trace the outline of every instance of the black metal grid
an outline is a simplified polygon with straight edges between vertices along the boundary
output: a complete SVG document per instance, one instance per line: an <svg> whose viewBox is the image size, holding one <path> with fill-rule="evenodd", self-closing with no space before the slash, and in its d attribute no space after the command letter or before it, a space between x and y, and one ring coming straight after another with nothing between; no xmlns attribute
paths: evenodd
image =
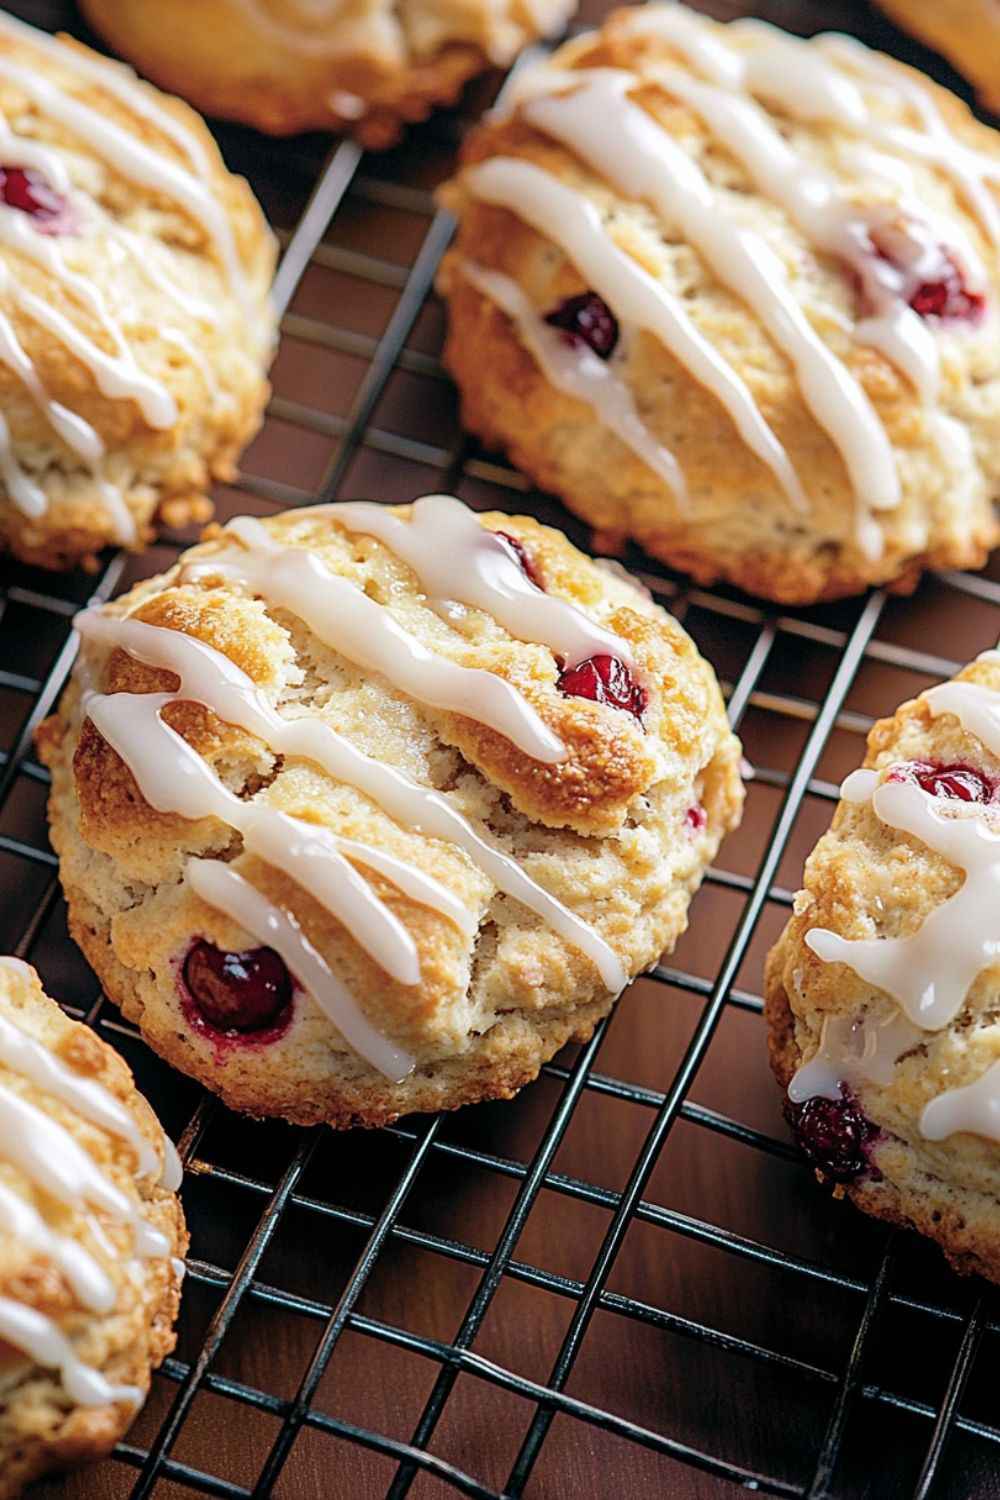
<svg viewBox="0 0 1000 1500"><path fill-rule="evenodd" d="M269 1176L236 1170L207 1144L222 1106L199 1095L179 1137L188 1182L232 1190L246 1203L252 1224L234 1268L193 1255L188 1282L219 1296L194 1354L168 1360L162 1375L177 1388L150 1440L120 1444L114 1462L135 1469L134 1500L170 1489L227 1497L271 1496L301 1434L312 1431L378 1453L396 1464L386 1494L400 1500L416 1481L438 1482L430 1491L499 1500L544 1493L531 1484L536 1464L555 1419L615 1437L677 1462L662 1493L694 1494L683 1475L697 1469L721 1482L780 1496L990 1494L991 1457L969 1469L948 1457L966 1437L996 1455L1000 1424L966 1409L964 1397L983 1340L996 1340L1000 1320L981 1289L933 1277L933 1296L904 1284L898 1264L915 1253L909 1240L877 1230L878 1252L866 1274L802 1256L646 1196L650 1178L679 1122L722 1141L802 1167L788 1141L690 1097L725 1013L760 1013L761 998L738 981L767 911L783 916L792 892L779 881L783 859L809 800L828 807L838 795L824 759L838 735L847 737L854 762L870 719L851 693L869 665L920 679L950 674L959 662L917 648L884 593L827 612L781 613L732 594L692 588L645 559L633 558L644 579L678 617L700 621L709 646L730 630L741 632L742 660L725 685L734 727L754 713L782 728L804 726L792 759L757 766L754 786L778 797L751 870L713 869L705 882L740 902L726 948L708 975L684 964L660 966L651 978L699 1005L667 1085L658 1090L597 1071L613 1016L570 1063L557 1060L544 1070L556 1100L531 1149L512 1157L452 1138L441 1119L408 1120L385 1132L404 1162L379 1209L357 1208L305 1187L323 1132L284 1132L277 1169ZM318 161L313 147L261 145L234 131L224 138L232 153L316 172L314 187L285 240L276 290L285 336L365 361L365 371L340 415L278 394L270 416L333 441L321 482L309 488L250 471L240 487L264 509L335 498L351 487L364 449L437 473L439 487L499 486L518 507L539 505L520 476L466 446L400 434L378 416L394 371L437 382L441 365L412 338L452 229L419 180L397 180L346 142ZM809 1462L792 1478L779 1450L754 1469L724 1456L724 1422L711 1450L672 1435L669 1409L656 1427L573 1395L566 1387L597 1314L678 1337L827 1393L826 1412ZM17 918L17 953L33 958L59 902L53 854L15 813L19 790L43 787L47 774L32 758L32 734L58 698L75 658L69 619L86 598L109 598L129 571L127 560L116 555L88 585L10 570L0 605L7 661L31 638L52 642L46 663L31 673L0 668L0 690L21 726L0 759L0 856L30 904ZM845 1362L816 1361L614 1289L609 1283L625 1237L634 1223L655 1226L668 1244L674 1238L780 1274L804 1310L817 1287L835 1290L854 1308L855 1333ZM379 1344L387 1366L399 1350L428 1362L437 1373L408 1442L340 1415L318 1393L338 1344L347 1331ZM395 1243L474 1270L475 1289L453 1338L445 1341L362 1311L358 1305L381 1259ZM435 1433L459 1380L503 1391L521 1402L523 1438L500 1487L434 1452ZM512 1204L491 1250L408 1223L405 1207L423 1172L443 1161L515 1186ZM317 1323L318 1339L293 1397L219 1373L216 1358L244 1308L267 1308ZM562 1342L545 1378L531 1378L476 1351L477 1338L499 1293L511 1281L543 1291L569 1305ZM250 1486L173 1456L194 1407L206 1393L270 1418L274 1435ZM302 1296L262 1274L284 1218L294 1212L361 1237L361 1247L335 1301ZM649 1117L627 1181L614 1189L553 1167L582 1099L613 1099ZM600 1210L606 1224L587 1274L575 1278L516 1256L525 1226L543 1193ZM291 309L304 273L316 264L399 294L377 337ZM870 1482L843 1476L850 1425L866 1407L906 1415L913 1456L906 1482L883 1481L880 1454L868 1458ZM886 1321L905 1316L913 1347L942 1334L951 1357L937 1368L935 1401L877 1374ZM326 236L349 207L359 216L383 207L421 221L423 231L410 264ZM936 583L941 617L958 600L988 612L1000 604L1000 582L951 574ZM128 1051L137 1034L99 997L72 1010ZM783 657L801 665L800 651L828 661L826 690L806 694L782 672ZM173 544L165 543L145 567L160 566ZM440 148L447 126L431 127L430 139ZM612 1472L601 1495L622 1494Z"/></svg>

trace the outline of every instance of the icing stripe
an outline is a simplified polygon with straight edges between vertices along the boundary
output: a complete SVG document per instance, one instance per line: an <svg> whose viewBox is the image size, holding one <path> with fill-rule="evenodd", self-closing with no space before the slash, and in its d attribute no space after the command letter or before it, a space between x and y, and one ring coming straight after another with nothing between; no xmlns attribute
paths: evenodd
<svg viewBox="0 0 1000 1500"><path fill-rule="evenodd" d="M630 197L646 199L672 231L678 228L723 284L756 311L770 337L794 365L806 405L840 451L856 494L896 497L898 490L893 457L886 433L863 389L812 328L790 288L783 267L761 236L734 223L693 158L643 109L627 100L628 90L640 82L633 74L611 72L566 74L567 81L579 78L581 84L571 93L544 97L528 103L521 112L530 124L562 142ZM606 128L609 117L616 121L614 133Z"/></svg>
<svg viewBox="0 0 1000 1500"><path fill-rule="evenodd" d="M616 372L618 353L609 362L601 359L585 346L568 347L562 335L545 323L517 283L501 273L463 258L459 263L461 274L484 296L488 297L514 322L519 337L551 385L591 407L604 426L617 435L674 493L680 505L688 500L686 482L676 455L655 439L639 415L627 384ZM620 329L618 350L627 342L628 333Z"/></svg>
<svg viewBox="0 0 1000 1500"><path fill-rule="evenodd" d="M0 1233L50 1261L62 1275L79 1305L101 1316L113 1312L116 1301L115 1284L92 1251L72 1236L54 1230L39 1209L48 1199L84 1215L93 1242L110 1258L118 1254L89 1210L94 1210L131 1229L133 1258L162 1257L170 1251L169 1237L154 1228L61 1122L6 1083L0 1083L0 1160L22 1175L38 1195L38 1205L8 1182L0 1180ZM159 1171L160 1158L125 1105L100 1083L75 1071L7 1016L0 1013L0 1069L19 1077L97 1128L125 1142L135 1151L138 1177L148 1177ZM10 1298L0 1298L0 1338L45 1368L58 1369L68 1396L80 1405L95 1406L122 1401L137 1405L143 1396L138 1387L111 1385L99 1372L81 1361L53 1318ZM1 958L0 969L33 991L37 982L31 969L19 959ZM173 1191L178 1177L176 1151L164 1138L165 1165L160 1180Z"/></svg>
<svg viewBox="0 0 1000 1500"><path fill-rule="evenodd" d="M786 452L760 412L748 388L655 277L619 247L605 229L595 205L545 170L519 158L495 157L465 170L461 182L473 197L512 212L561 248L583 277L621 320L653 334L725 408L747 446L771 470L782 489L797 507L807 502Z"/></svg>
<svg viewBox="0 0 1000 1500"><path fill-rule="evenodd" d="M244 584L269 600L272 605L292 611L320 640L359 666L378 673L417 702L474 719L496 730L532 758L551 765L565 758L565 747L520 692L498 675L481 669L463 667L434 653L396 622L389 610L368 597L356 584L330 571L313 553L274 541L260 522L246 516L230 523L226 532L244 545L224 548L207 560L186 565L187 578L220 575Z"/></svg>
<svg viewBox="0 0 1000 1500"><path fill-rule="evenodd" d="M568 942L591 958L610 992L617 993L628 979L613 950L589 927L540 886L517 863L481 836L441 793L420 785L363 753L321 720L314 717L285 718L276 712L246 674L219 651L190 636L132 619L125 620L94 610L77 617L76 626L83 638L108 648L119 646L145 664L174 672L181 681L173 698L199 701L225 721L259 737L277 754L311 760L335 779L355 786L405 827L459 846L499 890L519 901ZM161 760L149 769L150 781L170 784L170 773ZM122 695L135 705L135 695Z"/></svg>
<svg viewBox="0 0 1000 1500"><path fill-rule="evenodd" d="M237 296L246 301L247 289L233 233L224 209L214 195L214 189L166 154L152 147L41 75L0 55L0 77L19 88L43 112L88 143L113 168L131 180L155 192L162 192L200 225L210 240ZM80 59L69 48L59 48L58 60L79 71ZM29 39L36 45L36 34L32 32ZM101 77L102 86L107 86L106 76Z"/></svg>
<svg viewBox="0 0 1000 1500"><path fill-rule="evenodd" d="M481 524L475 513L454 497L436 494L415 501L408 520L392 515L386 507L369 502L347 502L312 509L310 515L326 514L344 529L374 536L411 567L435 607L455 601L486 611L516 639L545 645L569 668L595 655L608 654L634 668L633 652L624 640L594 623L583 612L556 595L544 592L531 582L504 541Z"/></svg>
<svg viewBox="0 0 1000 1500"><path fill-rule="evenodd" d="M96 1370L83 1363L76 1354L70 1342L51 1319L8 1298L0 1297L0 1338L21 1351L38 1365L59 1371L66 1393L74 1403L87 1407L98 1407L122 1402L137 1407L142 1399L142 1391L136 1386L113 1385Z"/></svg>
<svg viewBox="0 0 1000 1500"><path fill-rule="evenodd" d="M320 1005L349 1045L392 1082L401 1082L413 1069L414 1059L370 1025L347 988L340 982L290 914L274 906L232 867L214 860L192 860L186 868L186 877L194 892L212 906L226 912L257 941L277 951L298 980Z"/></svg>

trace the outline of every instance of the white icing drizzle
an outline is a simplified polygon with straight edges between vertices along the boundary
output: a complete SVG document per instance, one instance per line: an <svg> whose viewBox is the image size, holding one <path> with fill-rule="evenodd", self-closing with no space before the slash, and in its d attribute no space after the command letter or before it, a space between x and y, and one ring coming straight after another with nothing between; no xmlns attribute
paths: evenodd
<svg viewBox="0 0 1000 1500"><path fill-rule="evenodd" d="M492 846L435 790L421 786L364 754L317 717L283 718L244 672L220 652L190 636L133 619L122 619L94 610L78 617L76 626L85 640L107 647L118 646L148 665L174 672L181 681L173 695L87 695L87 711L103 734L107 730L152 804L191 816L203 816L202 808L232 824L233 814L259 835L261 811L231 796L197 754L158 718L165 701L199 701L224 720L260 737L277 754L311 760L334 778L355 786L404 826L460 846L499 889L522 903L594 962L609 990L616 993L628 979L614 952L595 932L529 877L516 862ZM265 826L276 834L261 857L285 869L317 893L308 868L296 874L289 830L301 829L324 861L336 859L337 874L351 879L356 899L378 905L373 892L354 873L341 852L347 849L358 862L380 870L415 899L435 907L468 933L475 921L443 886L378 852L337 838L275 812ZM356 1019L345 1011L345 990L314 963L318 957L296 927L282 924L282 954L291 970L346 1036ZM191 861L187 874L192 887L248 930L254 931L236 909L206 895L209 883L215 895L224 900L243 889L215 873L204 878L201 861ZM408 934L384 922L370 938L372 956L385 968L388 964L380 944L386 932L396 943L397 966L407 974ZM329 879L320 900L339 898ZM355 918L351 929L362 942ZM277 923L284 915L271 906ZM352 999L350 1010L363 1020Z"/></svg>
<svg viewBox="0 0 1000 1500"><path fill-rule="evenodd" d="M819 1051L797 1071L788 1092L795 1102L819 1094L835 1098L841 1080L851 1083L859 1078L885 1085L891 1081L893 1062L919 1039L918 1025L926 1031L946 1027L960 1011L970 986L984 969L995 964L1000 953L996 914L1000 871L1000 831L980 806L935 798L910 781L880 782L877 771L858 770L848 777L841 790L843 799L858 806L870 802L878 818L889 826L911 833L963 871L965 878L960 890L927 916L918 930L904 938L847 940L826 929L814 928L805 935L806 944L825 962L843 962L891 995L903 1009L883 1029L874 1054L867 1034L858 1048L856 1030L846 1017L825 1023ZM964 1131L1000 1142L1000 1062L996 1062L970 1084L942 1092L925 1106L919 1121L923 1137L937 1142ZM973 680L953 680L926 691L920 698L934 718L950 714L995 755L1000 755L1000 692ZM978 660L1000 667L1000 651L987 651Z"/></svg>
<svg viewBox="0 0 1000 1500"><path fill-rule="evenodd" d="M190 129L184 126L168 106L159 102L153 89L139 81L131 70L121 63L91 55L4 12L0 12L0 36L5 34L13 41L23 41L47 54L60 65L95 83L118 98L134 114L153 126L172 141L187 157L198 176L207 178L212 176L211 163L202 143Z"/></svg>
<svg viewBox="0 0 1000 1500"><path fill-rule="evenodd" d="M1000 1061L993 1063L974 1083L943 1092L925 1106L920 1121L921 1133L929 1140L940 1141L956 1133L966 1131L1000 1143Z"/></svg>
<svg viewBox="0 0 1000 1500"><path fill-rule="evenodd" d="M231 522L226 531L243 545L224 548L205 561L187 565L186 576L220 575L242 583L277 606L294 612L323 642L359 666L378 673L418 702L473 718L493 728L534 759L551 765L565 758L565 747L520 692L498 675L481 669L463 667L430 651L354 583L330 571L313 553L275 541L260 522L246 516Z"/></svg>
<svg viewBox="0 0 1000 1500"><path fill-rule="evenodd" d="M20 343L8 318L0 312L0 361L17 374L28 392L59 437L88 464L95 464L104 455L104 445L94 428L75 413L50 398L31 362ZM6 271L0 271L0 286L8 279Z"/></svg>
<svg viewBox="0 0 1000 1500"><path fill-rule="evenodd" d="M1000 693L985 684L967 680L945 682L921 694L921 702L926 703L933 717L950 714L957 718L964 729L982 741L993 754L1000 757ZM1000 651L993 650L981 654L978 661L1000 667Z"/></svg>
<svg viewBox="0 0 1000 1500"><path fill-rule="evenodd" d="M84 139L118 171L170 197L203 226L239 297L246 299L244 279L228 217L214 197L210 159L195 135L152 92L120 65L95 58L0 13L0 39L15 45L29 44L84 81L97 84L182 151L187 164L179 164L165 150L134 137L61 85L0 54L0 78L15 84L44 113ZM134 401L151 428L164 431L177 421L177 405L164 384L143 371L97 286L71 269L61 246L35 228L30 216L0 204L0 244L38 263L96 318L112 349L104 348L55 307L24 287L10 268L0 265L0 292L86 366L102 394L111 399ZM7 318L0 314L0 360L16 373L54 431L92 472L94 494L109 516L115 541L131 544L137 536L136 526L120 486L97 476L95 468L104 456L104 443L88 422L50 399ZM6 159L37 169L80 217L82 234L96 228L115 246L124 246L152 281L168 292L187 315L206 323L211 318L151 258L145 246L137 255L134 235L119 227L84 195L75 192L60 149L18 136L0 117L0 146ZM0 475L12 502L29 517L40 517L48 507L44 489L15 459L9 428L0 434ZM181 333L165 329L163 337L183 342L186 354L203 374L212 372Z"/></svg>
<svg viewBox="0 0 1000 1500"><path fill-rule="evenodd" d="M18 462L14 452L6 419L0 412L0 474L5 488L14 504L27 516L36 517L44 514L47 506L47 498L43 490L25 471Z"/></svg>
<svg viewBox="0 0 1000 1500"><path fill-rule="evenodd" d="M785 450L764 419L747 386L687 315L680 300L670 295L660 282L614 242L594 204L549 172L526 160L497 156L464 171L462 184L474 197L514 213L562 249L588 283L623 322L652 333L726 409L747 446L769 468L793 505L805 504L803 491Z"/></svg>
<svg viewBox="0 0 1000 1500"><path fill-rule="evenodd" d="M186 877L193 890L207 903L228 914L257 941L276 950L302 985L317 1001L349 1045L393 1082L401 1082L412 1070L415 1059L370 1025L354 998L310 942L291 913L275 907L263 894L228 865L215 860L192 860L187 866Z"/></svg>
<svg viewBox="0 0 1000 1500"><path fill-rule="evenodd" d="M919 1044L925 1034L897 1011L887 1018L877 1021L868 1016L858 1019L842 1016L831 1016L824 1021L818 1050L796 1072L788 1087L788 1098L796 1104L813 1097L840 1098L840 1083L854 1085L861 1081L885 1086L891 1083L896 1063L903 1054Z"/></svg>
<svg viewBox="0 0 1000 1500"><path fill-rule="evenodd" d="M94 1210L131 1229L133 1258L163 1257L170 1253L169 1237L153 1227L62 1124L10 1086L0 1083L0 1163L13 1168L40 1194L67 1209L83 1213L94 1242L111 1257L117 1253L89 1211ZM143 1135L129 1110L104 1086L76 1072L6 1016L0 1014L0 1067L27 1081L98 1128L128 1143L136 1154L138 1176L149 1176L161 1169L159 1155ZM113 1311L116 1299L115 1285L94 1254L74 1237L54 1229L31 1200L0 1179L0 1231L47 1259L61 1272L80 1306L103 1316ZM68 1396L82 1405L93 1406L122 1401L137 1405L142 1398L139 1388L113 1385L82 1361L52 1318L8 1298L0 1298L0 1337L41 1366L59 1370ZM18 959L3 958L0 969L34 987L32 971ZM165 1186L176 1183L176 1154L164 1138L165 1163L161 1178Z"/></svg>
<svg viewBox="0 0 1000 1500"><path fill-rule="evenodd" d="M45 1047L23 1032L11 1021L0 1015L0 1064L28 1079L37 1087L55 1097L93 1125L126 1142L135 1151L138 1177L148 1177L159 1170L159 1156L139 1129L130 1111L104 1087L93 1080L82 1077L57 1059ZM4 968L11 960L2 960Z"/></svg>
<svg viewBox="0 0 1000 1500"><path fill-rule="evenodd" d="M558 389L590 406L606 428L613 432L659 476L682 504L687 500L687 485L677 457L654 437L640 417L627 384L616 372L628 334L619 328L619 344L611 360L605 362L585 346L569 347L562 333L546 324L516 281L499 272L464 259L460 263L461 273L480 293L494 302L514 323L521 340L541 368L548 381Z"/></svg>
<svg viewBox="0 0 1000 1500"><path fill-rule="evenodd" d="M408 521L392 515L386 507L370 502L348 502L314 509L312 514L328 514L341 528L374 536L412 568L434 605L457 601L489 613L516 639L544 644L569 667L598 654L613 655L633 667L632 651L623 639L593 623L581 610L532 584L503 540L481 524L474 512L454 497L434 494L415 501Z"/></svg>
<svg viewBox="0 0 1000 1500"><path fill-rule="evenodd" d="M80 1305L97 1313L109 1313L114 1306L116 1297L113 1283L94 1256L74 1239L54 1232L39 1212L23 1197L0 1181L0 1231L51 1261L65 1277Z"/></svg>
<svg viewBox="0 0 1000 1500"><path fill-rule="evenodd" d="M100 391L111 399L133 399L150 425L159 430L171 426L177 417L177 405L161 383L143 375L130 354L110 355L93 342L66 317L34 294L19 286L6 266L0 264L0 291L57 339L90 370ZM116 330L115 338L121 346L121 335Z"/></svg>
<svg viewBox="0 0 1000 1500"><path fill-rule="evenodd" d="M176 694L120 694L88 696L82 707L96 728L129 767L146 801L157 810L194 820L214 816L241 834L245 851L283 869L336 917L394 981L412 987L420 982L420 966L415 942L405 927L343 855L338 838L327 829L290 816L255 799L245 801L229 791L201 755L161 719L163 709L179 700ZM422 902L450 916L455 902L436 882L414 870L410 874L411 893L420 889Z"/></svg>
<svg viewBox="0 0 1000 1500"><path fill-rule="evenodd" d="M697 72L720 88L761 96L794 118L806 120L826 119L873 142L933 164L952 178L995 243L1000 243L1000 211L986 184L1000 179L1000 164L965 144L949 129L930 91L891 59L872 51L857 39L831 33L807 42L759 21L741 20L722 28L675 3L661 3L635 10L627 22L632 33L658 36L677 49ZM918 116L922 130L884 123L871 112L859 88L842 72L846 68L908 104ZM728 35L738 39L749 36L757 45L737 52L723 38Z"/></svg>
<svg viewBox="0 0 1000 1500"><path fill-rule="evenodd" d="M201 226L216 252L237 296L245 302L248 291L230 222L211 185L159 149L147 144L49 79L5 57L0 57L0 77L19 87L38 108L85 141L118 172L153 191L163 193ZM132 111L144 117L185 149L191 160L191 138L139 84L111 65L98 66L96 82L118 94ZM67 45L44 40L32 28L16 28L10 17L1 16L0 35L5 31L53 53L60 64L88 78L96 76L84 57Z"/></svg>
<svg viewBox="0 0 1000 1500"><path fill-rule="evenodd" d="M876 816L890 827L912 834L964 872L966 880L956 893L930 913L915 932L903 938L847 939L826 929L814 928L806 934L805 943L825 962L844 962L863 978L890 993L913 1023L932 1031L948 1025L961 1008L969 988L982 969L996 960L998 945L993 918L1000 892L1000 836L975 804L947 802L926 793L913 781L879 783L876 772L855 772L845 787L851 801L870 800Z"/></svg>
<svg viewBox="0 0 1000 1500"><path fill-rule="evenodd" d="M905 100L919 116L922 133L905 127L880 124L868 114L862 124L871 139L934 165L950 176L994 244L1000 244L1000 208L988 184L1000 181L1000 166L994 159L967 146L947 125L932 92L892 59L873 51L855 39L845 35L831 34L818 38L818 45L832 58Z"/></svg>
<svg viewBox="0 0 1000 1500"><path fill-rule="evenodd" d="M188 318L210 327L217 327L221 320L219 311L208 302L188 291L164 266L162 252L155 242L146 243L135 233L120 226L109 223L105 227L105 231L111 240L124 248L133 262L153 285L171 299Z"/></svg>
<svg viewBox="0 0 1000 1500"><path fill-rule="evenodd" d="M14 277L6 272L2 286L4 293L43 326L90 369L101 392L112 399L133 399L151 426L160 430L173 424L177 417L177 406L163 384L142 372L118 325L110 315L98 287L68 268L62 249L50 238L37 232L29 216L6 206L0 206L0 243L35 261L91 310L116 348L116 354L109 355L40 299L20 290ZM16 143L10 149L20 152Z"/></svg>
<svg viewBox="0 0 1000 1500"><path fill-rule="evenodd" d="M521 110L527 122L562 142L631 197L645 199L671 229L679 229L724 285L756 311L772 340L788 357L797 374L805 403L842 454L855 494L894 497L898 491L892 452L884 429L861 386L816 333L791 290L783 266L760 235L735 223L693 158L669 136L646 111L628 100L628 92L638 81L633 73L607 71L563 75L567 84L579 82L574 91L535 99ZM615 131L608 131L607 120L615 119Z"/></svg>
<svg viewBox="0 0 1000 1500"><path fill-rule="evenodd" d="M69 1340L49 1317L12 1300L0 1296L0 1338L19 1350L40 1366L58 1370L69 1399L82 1406L95 1407L121 1402L137 1407L143 1398L139 1387L111 1384L100 1372L81 1362Z"/></svg>
<svg viewBox="0 0 1000 1500"><path fill-rule="evenodd" d="M691 108L748 173L758 191L779 204L815 248L834 257L853 270L875 312L854 325L854 338L895 355L902 371L928 400L936 394L939 378L938 346L924 323L902 297L903 274L872 251L872 216L845 194L836 178L822 167L807 162L794 151L764 111L751 98L706 83L675 67L663 64L650 69L648 77ZM876 510L898 504L898 480L886 474L876 495L869 501Z"/></svg>

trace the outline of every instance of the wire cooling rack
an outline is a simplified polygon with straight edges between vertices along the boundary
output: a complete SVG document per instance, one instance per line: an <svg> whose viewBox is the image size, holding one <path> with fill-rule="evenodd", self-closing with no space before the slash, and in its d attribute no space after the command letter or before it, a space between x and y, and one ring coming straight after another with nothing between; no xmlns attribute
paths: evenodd
<svg viewBox="0 0 1000 1500"><path fill-rule="evenodd" d="M278 1496L298 1500L422 1497L729 1497L746 1488L777 1496L1000 1497L1000 1429L992 1370L1000 1324L992 1292L950 1276L934 1250L826 1200L787 1139L766 1065L759 985L762 957L785 919L805 855L828 820L840 777L858 763L871 721L996 639L1000 585L991 575L929 578L913 601L877 594L836 608L783 614L726 591L696 589L635 553L627 559L715 663L754 768L743 829L728 841L692 907L691 926L669 962L633 985L587 1047L566 1050L517 1101L345 1136L240 1120L159 1062L108 1005L69 939L44 826L45 773L32 756L32 733L55 703L74 659L69 623L76 609L166 565L189 538L174 537L139 560L113 556L98 576L52 577L8 565L3 576L0 693L0 947L34 960L50 990L121 1050L181 1147L192 1248L178 1343L130 1436L106 1463L38 1490L49 1497ZM583 529L506 467L463 441L439 362L440 314L430 287L451 230L430 195L451 164L462 120L441 116L390 155L367 159L350 143L272 142L233 127L219 132L229 164L249 175L285 245L276 291L284 328L267 425L248 455L239 489L218 495L222 517L355 494L398 500L449 487L473 504L532 510L588 544ZM839 25L957 82L860 4L772 0L768 5L716 5L716 14L757 13L804 32ZM61 0L11 6L35 23L87 33Z"/></svg>

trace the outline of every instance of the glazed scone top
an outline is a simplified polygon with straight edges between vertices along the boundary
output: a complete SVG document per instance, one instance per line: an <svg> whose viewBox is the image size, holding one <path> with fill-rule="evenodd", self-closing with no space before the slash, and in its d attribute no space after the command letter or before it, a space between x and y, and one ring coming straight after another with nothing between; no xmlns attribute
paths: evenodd
<svg viewBox="0 0 1000 1500"><path fill-rule="evenodd" d="M519 254L501 232L479 234L499 263L485 266L463 257L462 237L448 275L465 277L507 314L553 385L583 401L671 488L681 513L692 500L683 451L671 451L642 421L642 393L625 384L623 361L640 335L655 337L730 416L735 437L754 455L793 519L829 502L817 453L826 442L838 454L846 491L854 496L853 534L859 553L874 561L884 548L884 529L912 530L906 496L932 452L963 507L962 487L980 484L972 442L986 442L963 387L998 379L996 298L1000 292L1000 157L993 134L975 123L960 104L902 66L840 35L803 41L757 21L719 23L669 2L614 15L600 32L580 38L516 82L505 116L474 134L446 200L463 217L474 204L510 212L564 254L594 298L600 343L561 308L539 307L503 266ZM789 388L802 411L795 428L788 424ZM539 285L552 257L534 266Z"/></svg>
<svg viewBox="0 0 1000 1500"><path fill-rule="evenodd" d="M792 988L808 999L820 1030L801 1046L807 1056L788 1086L794 1104L816 1097L840 1098L841 1086L877 1085L901 1106L905 1100L924 1142L942 1142L962 1133L1000 1143L1000 1028L996 1023L997 899L1000 880L1000 652L990 651L955 679L929 690L875 730L867 766L847 777L835 825L807 870L806 890L796 900L795 939L809 952L790 978Z"/></svg>
<svg viewBox="0 0 1000 1500"><path fill-rule="evenodd" d="M78 1352L73 1334L81 1316L107 1317L119 1309L136 1262L172 1255L175 1241L153 1222L157 1212L145 1200L179 1188L181 1173L175 1150L134 1088L125 1067L83 1027L69 1021L43 993L34 971L17 959L0 958L0 1352L0 1393L19 1382L25 1359L59 1373L67 1399L78 1407L137 1406L144 1392L137 1386L114 1385Z"/></svg>
<svg viewBox="0 0 1000 1500"><path fill-rule="evenodd" d="M586 893L616 851L638 853L646 792L665 786L675 799L678 848L692 842L684 818L717 756L733 761L715 683L684 633L633 586L590 564L556 534L525 518L477 517L451 497L428 497L407 510L353 503L289 513L266 524L243 518L124 603L81 616L86 672L74 769L82 838L114 859L126 878L154 885L182 877L189 891L276 952L356 1052L391 1079L407 1076L419 1047L470 1025L463 1000L478 931L499 895L532 915L542 932L510 937L527 984L616 993L652 952L638 914L604 912ZM323 926L351 933L350 965L378 976L376 1021L323 959L302 915L313 902Z"/></svg>
<svg viewBox="0 0 1000 1500"><path fill-rule="evenodd" d="M0 15L0 391L4 418L0 431L0 475L9 500L29 518L44 518L50 472L84 470L93 476L121 541L135 540L135 525L122 497L132 478L127 445L137 440L168 453L188 442L210 420L220 424L248 375L224 367L242 361L258 384L274 334L266 299L272 261L272 241L246 183L228 174L206 129L190 110L136 79L129 70L63 38L50 37L7 15Z"/></svg>

